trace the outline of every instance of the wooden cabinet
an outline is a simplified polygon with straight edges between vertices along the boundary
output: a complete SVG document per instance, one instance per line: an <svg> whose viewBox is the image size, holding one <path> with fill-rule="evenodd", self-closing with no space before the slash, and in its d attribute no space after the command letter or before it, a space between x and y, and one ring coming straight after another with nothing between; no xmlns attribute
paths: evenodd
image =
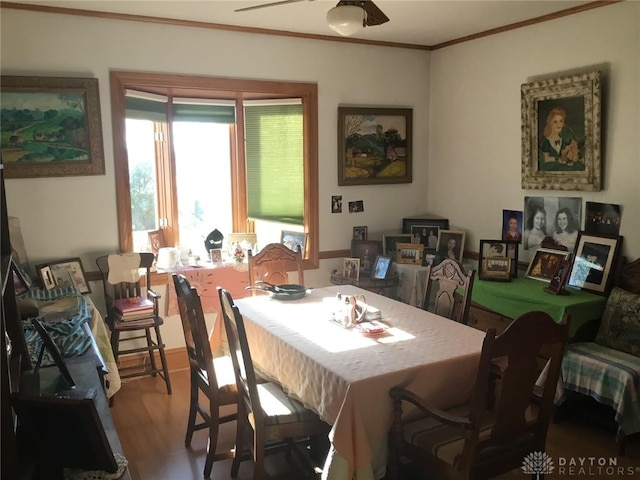
<svg viewBox="0 0 640 480"><path fill-rule="evenodd" d="M502 333L510 324L514 320L510 318L493 311L477 303L471 302L468 319L468 325L485 332L491 328L495 328L497 334ZM546 352L544 346L538 359L538 370L541 372L550 357L550 353Z"/></svg>

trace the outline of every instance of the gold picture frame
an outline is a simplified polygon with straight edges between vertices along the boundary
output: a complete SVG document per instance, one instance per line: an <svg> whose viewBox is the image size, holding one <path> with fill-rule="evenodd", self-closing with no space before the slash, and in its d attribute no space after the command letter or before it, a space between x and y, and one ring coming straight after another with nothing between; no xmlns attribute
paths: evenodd
<svg viewBox="0 0 640 480"><path fill-rule="evenodd" d="M411 264L422 265L422 261L424 253L424 245L417 243L397 243L397 251L396 262L400 264Z"/></svg>
<svg viewBox="0 0 640 480"><path fill-rule="evenodd" d="M521 85L522 156L521 171L521 187L527 189L598 191L601 189L601 94L600 71L533 82Z"/></svg>
<svg viewBox="0 0 640 480"><path fill-rule="evenodd" d="M512 264L512 259L508 257L484 257L480 263L480 270L477 277L481 280L508 281L511 281L512 273L511 274Z"/></svg>
<svg viewBox="0 0 640 480"><path fill-rule="evenodd" d="M2 75L0 83L1 96L0 105L3 121L1 144L5 174L5 178L27 178L61 176L104 175L105 169L98 78L36 77ZM20 109L21 115L10 115L11 111Z"/></svg>

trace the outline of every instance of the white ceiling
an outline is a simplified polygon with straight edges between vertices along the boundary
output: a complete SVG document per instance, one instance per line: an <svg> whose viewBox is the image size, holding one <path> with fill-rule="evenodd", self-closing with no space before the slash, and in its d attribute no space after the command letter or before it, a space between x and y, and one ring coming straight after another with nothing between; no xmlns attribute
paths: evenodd
<svg viewBox="0 0 640 480"><path fill-rule="evenodd" d="M383 25L366 28L352 37L360 39L427 46L432 46L478 33L593 3L588 1L548 0L375 0L376 4L391 20ZM336 4L338 0L306 0L243 12L234 12L235 9L272 2L277 0L70 0L66 1L48 0L14 0L14 3L28 3L50 6L159 17L285 31L326 36L339 36L326 25L326 12Z"/></svg>

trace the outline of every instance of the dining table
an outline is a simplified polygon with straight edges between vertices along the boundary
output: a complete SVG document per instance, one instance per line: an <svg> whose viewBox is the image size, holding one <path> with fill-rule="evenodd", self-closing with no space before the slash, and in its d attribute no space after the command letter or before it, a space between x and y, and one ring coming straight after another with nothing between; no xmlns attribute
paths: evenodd
<svg viewBox="0 0 640 480"><path fill-rule="evenodd" d="M289 395L299 400L332 426L329 436L331 445L322 470L322 480L377 480L385 476L387 460L387 437L393 421L392 403L388 393L393 386L406 387L437 408L449 408L461 404L470 398L485 333L473 328L423 310L351 285L339 285L309 289L304 298L297 300L277 300L266 295L258 295L234 301L244 319L250 351L255 368L263 376L280 384ZM357 326L344 327L340 319L345 296L361 296L360 301L372 312L378 311L383 330L375 335L363 334Z"/></svg>

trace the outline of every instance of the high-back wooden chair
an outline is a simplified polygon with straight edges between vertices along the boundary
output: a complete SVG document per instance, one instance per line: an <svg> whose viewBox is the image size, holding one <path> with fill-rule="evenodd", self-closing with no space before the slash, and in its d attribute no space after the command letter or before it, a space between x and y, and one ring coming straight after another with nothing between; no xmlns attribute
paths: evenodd
<svg viewBox="0 0 640 480"><path fill-rule="evenodd" d="M446 259L437 265L431 268L426 277L427 278L422 307L423 309L462 323L467 324L472 291L475 275L475 269L466 274L463 267L457 260ZM458 306L456 308L455 292L458 288L462 288L464 292Z"/></svg>
<svg viewBox="0 0 640 480"><path fill-rule="evenodd" d="M539 459L530 456L544 451L548 427L554 406L554 396L560 372L563 352L568 337L568 321L559 325L546 312L528 312L512 322L502 334L496 337L496 329L488 329L484 340L474 388L469 403L444 411L430 406L413 393L403 388L393 388L390 392L393 404L394 421L390 437L390 479L400 478L399 461L401 457L407 457L427 468L437 479L482 479L489 478L529 464L533 467L539 464ZM551 353L548 370L542 385L536 385L539 375L537 359L543 348ZM402 417L404 401L416 407L423 416L415 421L415 414L409 422Z"/></svg>
<svg viewBox="0 0 640 480"><path fill-rule="evenodd" d="M216 454L219 425L236 419L236 413L220 416L220 407L227 405L237 405L237 392L236 381L231 358L227 356L213 358L200 297L196 289L191 287L187 278L179 273L172 276L180 312L190 370L190 405L184 446L190 446L194 432L208 428L209 439L204 470L204 477L209 479L214 461L233 458L233 451ZM208 408L204 407L200 402L200 391L208 399ZM220 324L215 328L221 328Z"/></svg>
<svg viewBox="0 0 640 480"><path fill-rule="evenodd" d="M249 278L252 285L258 280L265 281L274 284L289 284L289 272L297 272L298 276L297 283L304 286L304 276L302 252L298 248L298 251L294 251L282 244L276 243L270 243L263 248L254 256L250 250L248 253L248 258Z"/></svg>
<svg viewBox="0 0 640 480"><path fill-rule="evenodd" d="M268 447L293 446L292 439L305 438L317 435L327 437L331 427L319 418L315 413L305 407L298 401L287 396L280 386L273 382L257 383L243 318L228 291L218 288L229 346L238 388L238 417L236 439L236 454L232 463L231 474L233 478L237 476L244 447L249 447L253 456L254 464L253 480L261 480L265 478L264 459ZM247 436L248 431L253 435Z"/></svg>
<svg viewBox="0 0 640 480"><path fill-rule="evenodd" d="M159 294L151 289L151 275L150 271L154 258L153 253L108 254L97 258L96 263L103 277L104 292L107 311L105 320L111 332L110 340L116 364L121 356L147 354L149 362L146 366L119 367L120 378L127 378L150 375L154 376L158 375L165 381L168 394L172 394L170 379L160 327L163 323L163 318L159 315L158 308ZM147 298L153 302L153 310L141 318L124 319L115 307L116 299ZM157 365L155 353L159 354L161 366ZM129 346L124 349L120 348L122 344Z"/></svg>

